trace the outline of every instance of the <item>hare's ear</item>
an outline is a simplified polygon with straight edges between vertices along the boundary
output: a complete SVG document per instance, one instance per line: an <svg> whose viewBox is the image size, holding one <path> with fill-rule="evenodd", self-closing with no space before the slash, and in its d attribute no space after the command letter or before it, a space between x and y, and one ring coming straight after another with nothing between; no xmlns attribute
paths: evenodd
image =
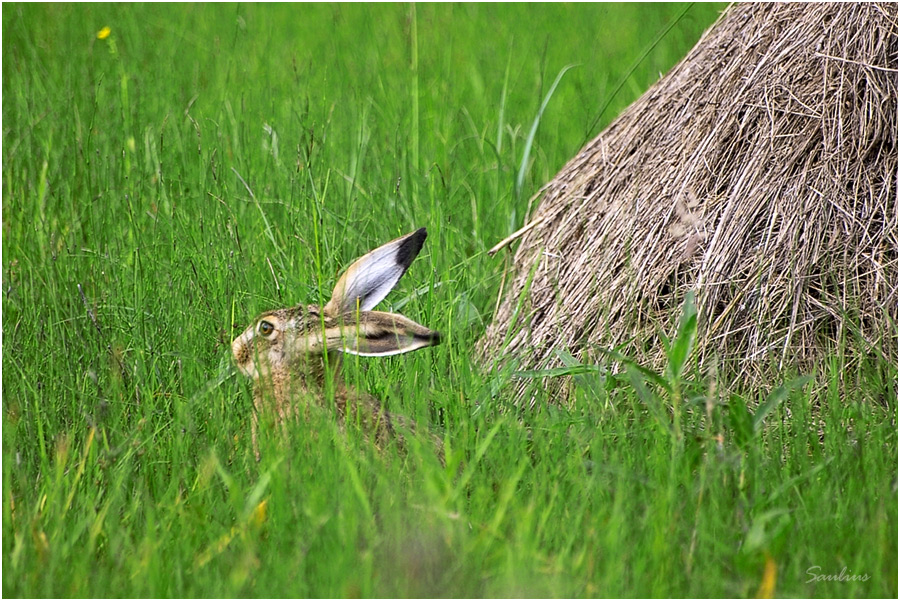
<svg viewBox="0 0 900 601"><path fill-rule="evenodd" d="M345 272L336 284L331 298L324 309L325 315L334 317L350 312L371 310L392 290L420 251L427 236L426 228L422 228L377 248L355 261Z"/></svg>
<svg viewBox="0 0 900 601"><path fill-rule="evenodd" d="M341 332L339 347L332 349L350 354L364 356L387 356L400 354L439 344L441 340L440 334L421 325L401 315L383 312L368 311L359 314L359 319L355 323L345 324Z"/></svg>

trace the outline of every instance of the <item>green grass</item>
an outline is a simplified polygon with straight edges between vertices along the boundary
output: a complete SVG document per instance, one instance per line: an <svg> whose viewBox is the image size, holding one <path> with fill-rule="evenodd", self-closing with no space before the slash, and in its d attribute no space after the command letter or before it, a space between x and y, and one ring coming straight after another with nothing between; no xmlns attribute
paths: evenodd
<svg viewBox="0 0 900 601"><path fill-rule="evenodd" d="M689 50L722 7L705 5L63 6L5 4L3 11L3 493L3 595L11 597L306 596L753 596L773 583L776 596L897 597L897 498L896 365L864 357L850 375L836 353L808 382L788 373L766 390L730 395L715 387L715 373L698 372L689 351L695 321L672 324L671 366L660 375L633 366L621 376L577 365L575 401L562 408L540 392L544 374L483 374L471 351L492 313L504 262L484 251L523 224L531 196L589 139ZM442 346L384 360L350 358L346 378L445 438L446 465L423 443L377 453L352 426L344 434L326 413L290 425L290 441L264 436L259 464L250 445L251 386L229 372L229 342L260 310L327 299L339 269L370 248L423 225L430 232L424 251L384 305L403 304L402 313L445 334ZM538 402L532 411L511 408L503 386L512 377L531 377ZM812 576L842 573L867 580L811 582Z"/></svg>

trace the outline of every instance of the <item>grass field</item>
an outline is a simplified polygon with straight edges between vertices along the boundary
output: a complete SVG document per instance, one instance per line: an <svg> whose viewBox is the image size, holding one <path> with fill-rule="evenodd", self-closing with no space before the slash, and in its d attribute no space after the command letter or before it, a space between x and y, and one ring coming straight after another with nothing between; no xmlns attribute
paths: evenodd
<svg viewBox="0 0 900 601"><path fill-rule="evenodd" d="M681 324L672 324L671 366L658 376L633 366L619 377L584 368L571 407L540 396L534 410L514 411L503 389L512 374L483 372L471 350L494 311L504 260L484 251L523 225L532 195L584 144L689 50L722 9L722 5L3 5L2 265L3 597L678 596L897 597L897 367L871 358L849 379L839 354L824 360L816 374L782 373L766 390L727 392L688 355L695 324L689 298ZM384 304L445 335L441 346L386 359L349 358L345 378L444 439L446 463L424 441L377 452L352 425L342 432L327 411L289 425L289 440L264 435L258 464L250 442L251 387L231 369L229 343L261 310L327 300L339 269L371 248L419 227L428 227L426 247Z"/></svg>

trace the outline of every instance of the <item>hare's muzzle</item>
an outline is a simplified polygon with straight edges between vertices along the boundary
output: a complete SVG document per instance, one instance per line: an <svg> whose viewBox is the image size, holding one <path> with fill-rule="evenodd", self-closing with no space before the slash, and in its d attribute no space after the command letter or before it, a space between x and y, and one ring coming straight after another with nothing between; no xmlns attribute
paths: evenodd
<svg viewBox="0 0 900 601"><path fill-rule="evenodd" d="M253 346L254 331L252 327L246 330L232 342L232 352L238 370L244 375L251 378L256 378L257 372L254 362L253 352L254 344Z"/></svg>

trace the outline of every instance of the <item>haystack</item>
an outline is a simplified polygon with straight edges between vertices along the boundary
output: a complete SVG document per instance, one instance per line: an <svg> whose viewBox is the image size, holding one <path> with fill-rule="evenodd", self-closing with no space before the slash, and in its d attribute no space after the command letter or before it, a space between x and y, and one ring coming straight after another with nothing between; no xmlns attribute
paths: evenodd
<svg viewBox="0 0 900 601"><path fill-rule="evenodd" d="M695 291L700 315L697 348L701 362L715 354L719 368L741 382L773 382L773 375L791 365L798 371L814 370L823 354L842 348L849 363L861 352L897 361L898 249L896 220L898 15L897 4L737 4L729 8L686 57L573 158L543 190L539 205L524 227L496 316L478 346L488 363L513 361L519 370L560 367L560 348L586 363L605 362L601 349L615 348L651 366L662 367L663 344L659 334L672 335L685 293ZM565 378L546 378L542 384L564 401L569 388ZM519 398L530 382L519 380Z"/></svg>

